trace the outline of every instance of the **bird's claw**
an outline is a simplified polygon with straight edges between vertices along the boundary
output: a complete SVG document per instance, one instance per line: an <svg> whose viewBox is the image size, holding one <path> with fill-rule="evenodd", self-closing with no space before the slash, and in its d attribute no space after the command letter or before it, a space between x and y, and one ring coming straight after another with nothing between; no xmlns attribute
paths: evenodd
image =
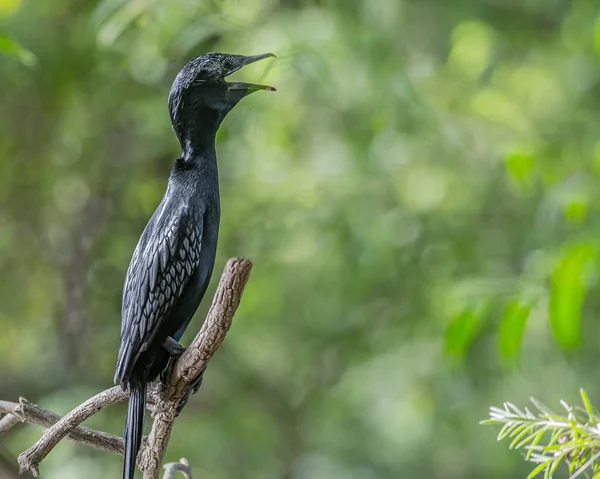
<svg viewBox="0 0 600 479"><path fill-rule="evenodd" d="M167 365L161 372L160 375L160 383L164 390L168 386L169 382L173 369L174 365L174 361L173 358L169 358Z"/></svg>
<svg viewBox="0 0 600 479"><path fill-rule="evenodd" d="M184 352L185 348L172 338L169 335L163 344L163 347L169 355L169 359L166 367L160 372L160 382L163 389L166 389L173 371L174 364ZM206 368L204 368L198 377L193 381L183 397L180 401L176 409L176 416L180 415L179 414L187 403L191 394L195 394L199 389L202 383L204 372Z"/></svg>
<svg viewBox="0 0 600 479"><path fill-rule="evenodd" d="M185 394L180 401L176 409L176 415L177 417L187 403L191 395L196 393L199 389L201 385L203 380L203 376L206 369L206 366L201 372L199 376L193 381L188 389Z"/></svg>

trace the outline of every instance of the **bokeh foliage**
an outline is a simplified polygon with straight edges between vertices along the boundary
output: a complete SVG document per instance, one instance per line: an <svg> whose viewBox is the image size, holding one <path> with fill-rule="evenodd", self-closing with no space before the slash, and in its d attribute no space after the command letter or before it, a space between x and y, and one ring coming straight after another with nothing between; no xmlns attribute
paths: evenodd
<svg viewBox="0 0 600 479"><path fill-rule="evenodd" d="M246 53L275 52L280 58L235 75L277 86L276 94L258 93L245 100L226 120L218 136L223 214L217 271L229 256L249 256L256 265L241 308L225 344L207 371L205 386L189 404L175 429L167 459L189 458L198 477L247 478L482 478L526 477L530 469L476 424L488 406L509 398L518 404L531 394L550 402L571 397L580 386L600 398L596 371L599 301L597 280L600 220L597 182L600 174L600 9L594 0L216 0L102 0L0 0L0 321L0 398L15 399L21 394L61 413L112 381L119 331L120 293L129 258L144 225L163 194L169 169L179 152L166 107L167 92L177 70L192 56L207 51ZM118 477L121 460L64 443L43 463L43 477ZM38 438L39 429L22 427L3 440L15 454ZM120 434L125 409L114 407L89 423ZM203 304L189 334L193 334L208 306Z"/></svg>

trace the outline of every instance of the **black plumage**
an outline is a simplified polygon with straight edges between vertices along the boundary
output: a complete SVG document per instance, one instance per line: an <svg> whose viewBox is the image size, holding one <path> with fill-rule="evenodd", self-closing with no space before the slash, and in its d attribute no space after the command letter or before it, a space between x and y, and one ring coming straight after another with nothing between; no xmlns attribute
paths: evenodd
<svg viewBox="0 0 600 479"><path fill-rule="evenodd" d="M269 54L250 56L210 53L192 59L177 75L169 96L169 106L172 124L182 148L182 157L175 162L164 197L149 221L137 245L127 272L123 294L121 338L115 377L115 381L131 390L124 435L126 447L123 478L130 479L134 476L136 456L140 446L144 419L147 383L167 368L169 354L163 345L169 336L178 342L205 294L212 273L216 252L220 215L220 204L215 142L216 132L227 113L245 96L257 90L275 90L271 87L241 82L226 82L225 77L245 65L275 55Z"/></svg>

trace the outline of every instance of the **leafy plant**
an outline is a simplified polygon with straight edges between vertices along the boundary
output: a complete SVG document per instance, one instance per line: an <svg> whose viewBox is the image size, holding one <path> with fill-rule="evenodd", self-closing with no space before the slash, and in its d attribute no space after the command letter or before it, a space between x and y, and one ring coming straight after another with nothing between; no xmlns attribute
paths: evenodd
<svg viewBox="0 0 600 479"><path fill-rule="evenodd" d="M600 479L600 438L599 415L594 410L585 391L581 388L580 393L584 407L571 406L564 401L560 402L567 415L556 414L535 398L530 398L535 412L525 406L523 410L509 402L504 403L504 408L490 407L490 418L479 423L485 425L503 425L498 435L498 441L507 438L511 439L509 449L520 449L525 451L525 459L537 464L526 479L531 479L543 473L543 479L551 479L561 463L567 464L571 479L582 477Z"/></svg>
<svg viewBox="0 0 600 479"><path fill-rule="evenodd" d="M20 60L23 64L29 67L33 66L37 63L37 59L33 53L23 46L3 33L0 32L0 53L6 54L15 57Z"/></svg>

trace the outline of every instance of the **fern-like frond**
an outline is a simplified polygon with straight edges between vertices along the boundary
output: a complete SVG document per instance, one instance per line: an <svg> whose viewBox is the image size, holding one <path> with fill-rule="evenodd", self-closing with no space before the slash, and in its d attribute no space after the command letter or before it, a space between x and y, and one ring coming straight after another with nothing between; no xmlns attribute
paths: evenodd
<svg viewBox="0 0 600 479"><path fill-rule="evenodd" d="M498 436L498 440L510 438L509 448L525 451L525 459L537 464L526 479L532 479L542 474L544 479L551 479L560 465L565 464L568 468L571 479L582 477L600 479L600 426L597 412L593 408L585 391L581 388L580 393L583 405L574 407L561 400L565 414L557 414L535 398L530 398L534 412L527 407L521 409L509 402L505 402L502 408L490 407L489 418L479 423L485 425L498 425L502 426Z"/></svg>

